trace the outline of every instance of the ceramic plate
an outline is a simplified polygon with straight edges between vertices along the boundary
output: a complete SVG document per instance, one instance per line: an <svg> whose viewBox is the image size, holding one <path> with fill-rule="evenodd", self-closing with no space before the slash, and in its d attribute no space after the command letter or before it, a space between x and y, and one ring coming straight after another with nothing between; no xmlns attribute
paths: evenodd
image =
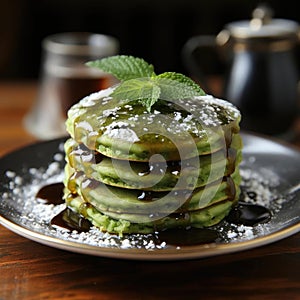
<svg viewBox="0 0 300 300"><path fill-rule="evenodd" d="M243 162L241 166L243 199L252 202L254 193L256 202L268 208L272 214L270 221L253 226L237 225L224 221L215 228L221 235L216 242L190 246L186 245L174 246L162 241L157 241L154 235L127 235L123 237L100 233L97 229L92 227L89 232L66 231L62 228L54 228L49 225L52 218L64 209L64 204L53 205L37 202L35 196L38 190L46 184L63 181L64 160L63 145L64 139L58 139L34 144L11 153L0 159L0 178L1 182L0 193L0 223L4 226L16 233L34 241L53 247L74 252L106 257L145 260L173 260L205 257L240 251L268 244L299 232L300 224L300 152L292 147L264 137L243 133L244 148L243 153Z"/></svg>

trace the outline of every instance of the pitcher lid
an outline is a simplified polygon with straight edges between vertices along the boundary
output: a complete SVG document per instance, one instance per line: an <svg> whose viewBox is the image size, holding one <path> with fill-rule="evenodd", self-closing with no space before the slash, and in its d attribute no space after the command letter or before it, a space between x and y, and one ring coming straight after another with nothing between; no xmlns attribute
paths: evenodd
<svg viewBox="0 0 300 300"><path fill-rule="evenodd" d="M251 20L246 20L238 21L230 23L226 26L232 36L236 38L246 39L251 38L283 38L292 36L297 35L299 29L299 25L296 21L284 19L272 19L273 11L269 7L265 6L259 6L253 11Z"/></svg>

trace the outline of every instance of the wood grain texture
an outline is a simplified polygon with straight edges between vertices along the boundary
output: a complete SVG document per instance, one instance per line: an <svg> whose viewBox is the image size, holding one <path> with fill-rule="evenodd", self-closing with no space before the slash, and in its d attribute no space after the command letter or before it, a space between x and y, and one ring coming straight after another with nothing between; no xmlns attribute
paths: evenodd
<svg viewBox="0 0 300 300"><path fill-rule="evenodd" d="M253 299L280 300L284 299L295 300L300 299L300 233L270 245L238 253L202 259L182 261L164 262L150 262L110 259L71 253L42 245L19 236L0 225L0 300L29 299L33 300L38 299L99 299L104 300L119 299L228 299L232 300ZM36 139L27 133L22 126L22 119L28 110L36 94L36 86L33 82L25 84L0 84L0 155L32 142Z"/></svg>
<svg viewBox="0 0 300 300"><path fill-rule="evenodd" d="M299 268L300 258L300 234L296 235L271 245L239 253L197 260L169 262L148 262L121 260L102 258L70 253L35 243L14 234L2 227L0 231L0 255L1 284L0 299L165 299L281 299L299 299L300 287L300 272Z"/></svg>

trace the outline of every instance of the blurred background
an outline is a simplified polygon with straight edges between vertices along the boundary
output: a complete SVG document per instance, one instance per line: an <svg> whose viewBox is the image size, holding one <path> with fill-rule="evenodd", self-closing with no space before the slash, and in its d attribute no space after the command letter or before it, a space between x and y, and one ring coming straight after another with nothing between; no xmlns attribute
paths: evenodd
<svg viewBox="0 0 300 300"><path fill-rule="evenodd" d="M258 62L256 67L251 63L247 70L256 69L252 81L258 86L255 90L251 87L243 93L247 98L245 103L251 105L245 109L235 100L235 96L226 95L223 88L226 84L228 64L219 62L210 50L200 54L199 58L201 65L201 73L207 75L211 82L208 90L202 76L194 76L183 61L182 51L188 39L200 35L216 35L229 23L242 20L250 20L254 9L259 5L268 5L273 11L273 17L300 22L300 14L295 0L271 0L267 1L247 0L95 0L1 0L0 23L0 154L36 139L52 138L65 131L66 106L62 105L67 93L71 95L77 91L78 84L60 86L59 82L55 88L43 79L43 57L42 40L49 35L66 32L91 32L113 36L119 41L120 47L119 53L141 57L154 65L157 74L167 71L181 72L196 79L205 91L219 97L229 99L241 109L243 116L241 128L279 136L291 141L300 141L300 104L298 74L294 74L294 69L300 70L300 43L292 49L296 54L292 64L281 64L277 57L283 55L283 62L290 61L290 50L276 53L271 63L276 65L275 72L271 73L268 59L264 59L265 65ZM83 96L68 97L76 102ZM291 77L286 76L286 70L282 66L286 66ZM246 112L250 115L248 123ZM86 95L92 91L83 93ZM237 87L242 85L238 82Z"/></svg>
<svg viewBox="0 0 300 300"><path fill-rule="evenodd" d="M236 20L249 19L253 9L262 1L245 0L116 0L27 0L2 0L0 14L0 79L36 79L39 74L41 58L41 40L51 34L68 31L86 31L113 35L119 40L122 54L128 54L141 57L155 65L157 72L173 71L186 73L181 58L181 50L188 38L200 34L216 34L228 23ZM297 1L289 1L275 0L263 2L270 5L274 11L274 17L300 21L300 12L296 9Z"/></svg>

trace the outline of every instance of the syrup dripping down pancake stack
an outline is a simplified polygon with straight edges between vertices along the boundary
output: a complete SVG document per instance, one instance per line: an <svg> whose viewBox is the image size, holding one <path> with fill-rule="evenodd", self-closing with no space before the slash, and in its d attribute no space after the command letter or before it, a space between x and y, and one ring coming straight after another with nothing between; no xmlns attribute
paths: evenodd
<svg viewBox="0 0 300 300"><path fill-rule="evenodd" d="M68 207L90 220L92 224L104 231L119 233L128 233L135 232L146 233L176 227L206 227L216 224L225 217L238 200L240 179L238 165L241 160L241 139L239 135L239 127L240 113L230 104L207 95L183 100L178 103L163 101L154 106L153 111L149 113L139 104L118 105L109 95L110 91L106 90L87 97L70 109L67 124L71 138L65 143L66 161L65 199ZM188 104L189 112L182 110Z"/></svg>
<svg viewBox="0 0 300 300"><path fill-rule="evenodd" d="M240 182L239 167L242 143L239 133L240 112L230 103L207 95L193 82L182 74L172 73L154 74L152 66L141 59L123 56L110 58L99 63L106 70L112 68L122 78L123 72L129 79L126 83L87 96L69 110L66 125L70 137L65 144L66 160L65 175L65 200L68 208L85 218L102 231L121 234L128 233L149 233L174 228L207 227L219 223L237 203L240 191L239 186ZM141 79L140 75L147 76Z"/></svg>

